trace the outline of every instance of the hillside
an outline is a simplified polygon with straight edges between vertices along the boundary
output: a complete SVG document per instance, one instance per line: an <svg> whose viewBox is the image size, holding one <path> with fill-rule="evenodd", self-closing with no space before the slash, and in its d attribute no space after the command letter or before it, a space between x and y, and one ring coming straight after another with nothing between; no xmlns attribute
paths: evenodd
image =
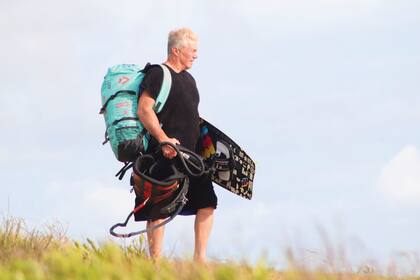
<svg viewBox="0 0 420 280"><path fill-rule="evenodd" d="M84 242L70 240L58 227L48 226L42 230L33 229L29 230L25 227L24 222L18 219L5 219L2 223L0 229L0 279L151 279L294 279L356 279L360 280L375 279L381 280L390 279L420 279L420 277L400 277L392 273L388 276L377 275L372 269L355 272L349 271L342 272L334 271L328 266L314 270L306 269L304 265L294 263L290 255L290 266L287 270L279 271L269 267L262 261L253 266L246 263L222 263L213 261L205 265L194 264L191 260L171 259L163 259L158 262L154 262L148 258L144 238L135 239L129 246L123 247L112 242L97 244L89 239Z"/></svg>

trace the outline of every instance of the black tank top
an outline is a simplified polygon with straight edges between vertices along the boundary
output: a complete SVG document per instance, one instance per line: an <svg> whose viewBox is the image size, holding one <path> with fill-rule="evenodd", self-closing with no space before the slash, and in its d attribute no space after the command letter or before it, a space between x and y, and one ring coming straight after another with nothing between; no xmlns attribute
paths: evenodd
<svg viewBox="0 0 420 280"><path fill-rule="evenodd" d="M162 128L168 137L178 139L182 146L194 151L199 137L199 115L198 111L199 95L195 80L189 72L185 71L177 73L169 67L172 79L172 83L168 98L161 112L157 116L162 126ZM140 86L140 93L144 90L148 90L155 101L162 85L163 77L163 70L159 67L151 67L147 72ZM157 141L153 138L150 143L151 148L157 145Z"/></svg>

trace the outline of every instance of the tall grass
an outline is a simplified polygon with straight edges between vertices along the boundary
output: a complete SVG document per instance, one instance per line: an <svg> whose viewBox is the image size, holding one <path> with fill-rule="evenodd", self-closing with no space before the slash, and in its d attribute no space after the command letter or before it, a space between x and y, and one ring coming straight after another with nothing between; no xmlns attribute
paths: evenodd
<svg viewBox="0 0 420 280"><path fill-rule="evenodd" d="M0 279L125 279L243 279L355 279L365 280L370 279L420 279L420 277L391 275L385 276L376 274L374 270L360 271L334 271L334 267L321 267L314 269L307 268L304 263L297 261L292 251L288 251L289 269L279 271L269 267L263 260L252 266L246 263L227 262L229 263L210 262L206 265L200 265L185 259L162 259L158 263L148 258L144 238L135 239L130 245L122 247L112 242L106 242L98 244L89 239L84 242L79 242L68 239L59 226L48 226L42 231L34 229L28 230L23 221L18 219L8 218L3 221L0 227Z"/></svg>

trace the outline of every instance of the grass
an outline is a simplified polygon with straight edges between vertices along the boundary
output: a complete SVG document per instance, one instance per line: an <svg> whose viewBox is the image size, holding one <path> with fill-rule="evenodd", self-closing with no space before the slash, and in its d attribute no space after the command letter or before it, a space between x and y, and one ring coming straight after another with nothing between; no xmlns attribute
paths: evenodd
<svg viewBox="0 0 420 280"><path fill-rule="evenodd" d="M310 269L295 260L292 251L288 251L289 268L282 271L275 270L262 261L253 266L246 263L228 262L230 263L210 262L204 266L195 263L189 260L175 259L163 259L159 262L155 262L148 258L146 245L143 238L135 239L130 245L123 247L113 242L106 242L98 244L89 239L84 242L72 241L65 236L62 229L56 226L48 226L43 230L28 230L21 219L4 219L0 227L0 279L109 279L226 279L285 279L296 280L301 279L316 280L355 279L362 280L375 279L379 280L392 279L420 279L420 277L410 276L399 276L394 273L383 275L377 274L373 269L361 270L354 272L349 270L337 271L330 265L314 269Z"/></svg>

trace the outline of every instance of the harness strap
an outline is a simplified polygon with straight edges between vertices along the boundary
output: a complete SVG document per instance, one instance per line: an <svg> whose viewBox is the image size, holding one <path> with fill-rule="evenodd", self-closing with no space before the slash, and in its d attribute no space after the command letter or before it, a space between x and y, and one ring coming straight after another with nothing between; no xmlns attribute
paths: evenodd
<svg viewBox="0 0 420 280"><path fill-rule="evenodd" d="M117 176L119 180L123 180L122 179L127 171L133 166L133 162L125 162L124 166L121 168L115 176L116 178Z"/></svg>
<svg viewBox="0 0 420 280"><path fill-rule="evenodd" d="M191 151L181 146L172 144L173 143L167 142L161 142L157 148L159 151L163 145L168 145L174 149L177 153L177 157L176 157L181 163L182 169L183 167L185 171L192 176L198 177L203 175L206 171L206 168L203 161L202 157ZM194 167L192 168L196 170L196 172L192 171L190 167Z"/></svg>

